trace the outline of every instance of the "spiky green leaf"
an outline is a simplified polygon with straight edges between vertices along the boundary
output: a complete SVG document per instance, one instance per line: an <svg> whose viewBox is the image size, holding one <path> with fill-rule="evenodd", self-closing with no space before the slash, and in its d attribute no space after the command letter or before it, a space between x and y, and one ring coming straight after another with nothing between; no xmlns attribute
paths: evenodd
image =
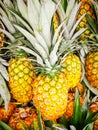
<svg viewBox="0 0 98 130"><path fill-rule="evenodd" d="M43 126L41 116L40 110L38 110L38 123L40 130L43 130Z"/></svg>
<svg viewBox="0 0 98 130"><path fill-rule="evenodd" d="M51 31L50 33L51 22L55 9L55 5L52 1L48 0L44 2L43 1L40 13L39 24L39 29L46 42L49 48L51 45Z"/></svg>
<svg viewBox="0 0 98 130"><path fill-rule="evenodd" d="M77 89L76 91L74 105L74 109L73 118L73 122L76 126L77 124L80 120L80 113L81 115L80 111L81 112L80 108L80 104L79 93Z"/></svg>
<svg viewBox="0 0 98 130"><path fill-rule="evenodd" d="M2 129L5 130L13 130L9 125L2 121L0 121L0 127L4 128Z"/></svg>
<svg viewBox="0 0 98 130"><path fill-rule="evenodd" d="M8 81L9 81L9 78L7 70L5 66L3 66L0 62L0 72L3 77Z"/></svg>
<svg viewBox="0 0 98 130"><path fill-rule="evenodd" d="M5 105L5 109L8 110L8 105L11 97L10 96L9 90L8 89L6 83L1 74L0 75L0 94L2 97L4 101Z"/></svg>
<svg viewBox="0 0 98 130"><path fill-rule="evenodd" d="M28 53L36 57L37 61L37 62L39 65L44 66L42 58L36 53L31 49L24 46L18 46L18 48L23 50Z"/></svg>
<svg viewBox="0 0 98 130"><path fill-rule="evenodd" d="M22 0L17 0L17 5L20 12L23 17L27 20L28 20L28 12L25 2Z"/></svg>
<svg viewBox="0 0 98 130"><path fill-rule="evenodd" d="M15 11L17 10L10 9L9 10L16 18L17 19L27 28L27 30L31 32L32 34L33 32L33 31L31 27L30 27L26 21L27 20L23 18L20 14Z"/></svg>
<svg viewBox="0 0 98 130"><path fill-rule="evenodd" d="M1 16L0 17L0 18L3 22L7 28L10 33L14 33L15 31L15 29L11 22L8 18Z"/></svg>
<svg viewBox="0 0 98 130"><path fill-rule="evenodd" d="M0 29L0 32L2 32L9 38L11 42L14 42L15 40L14 36L9 32L3 29Z"/></svg>
<svg viewBox="0 0 98 130"><path fill-rule="evenodd" d="M33 1L31 0L27 1L28 3L28 9L27 7L28 11L28 20L30 24L34 30L37 30L39 25L38 26L39 18L39 14Z"/></svg>
<svg viewBox="0 0 98 130"><path fill-rule="evenodd" d="M37 51L39 52L43 59L44 61L47 57L47 54L45 50L43 48L38 42L33 35L23 28L19 26L14 24L15 27L29 40L27 41L31 41L30 42Z"/></svg>
<svg viewBox="0 0 98 130"><path fill-rule="evenodd" d="M46 43L44 38L40 35L40 33L35 30L34 33L37 40L40 44L45 50L47 53L48 56L49 54L49 49Z"/></svg>

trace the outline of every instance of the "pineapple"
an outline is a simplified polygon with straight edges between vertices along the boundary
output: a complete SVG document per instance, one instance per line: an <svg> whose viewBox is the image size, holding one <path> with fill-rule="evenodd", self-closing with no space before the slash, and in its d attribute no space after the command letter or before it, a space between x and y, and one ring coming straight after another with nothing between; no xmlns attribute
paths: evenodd
<svg viewBox="0 0 98 130"><path fill-rule="evenodd" d="M93 87L98 89L98 85L97 74L97 70L98 60L97 62L98 56L98 51L94 51L96 52L91 52L87 55L85 63L85 71L87 79L89 82Z"/></svg>
<svg viewBox="0 0 98 130"><path fill-rule="evenodd" d="M0 32L0 47L1 49L4 45L5 40L5 36L4 33ZM2 24L0 24L0 28L2 29Z"/></svg>
<svg viewBox="0 0 98 130"><path fill-rule="evenodd" d="M77 1L81 2L80 8L78 14L77 18L78 20L81 16L82 15L86 13L88 15L92 18L95 19L93 7L92 0L79 0ZM80 30L82 28L86 28L87 26L88 29L82 34L80 38L83 40L85 39L83 38L89 38L90 34L91 36L91 31L90 30L87 25L88 24L88 20L86 16L81 20L81 21L78 26L77 29L78 30Z"/></svg>
<svg viewBox="0 0 98 130"><path fill-rule="evenodd" d="M69 54L71 55L66 56L63 62L62 61L62 65L65 69L64 68L64 72L69 83L68 84L68 88L69 90L73 88L77 85L81 78L82 72L82 68L81 61L78 56L74 54Z"/></svg>
<svg viewBox="0 0 98 130"><path fill-rule="evenodd" d="M33 89L32 84L32 83L34 79L36 76L37 75L33 72L32 67L33 69L33 65L29 58L23 57L22 56L20 57L10 59L8 68L9 80L9 85L10 91L12 95L13 98L20 103L30 102L28 101L32 100L33 96L32 87Z"/></svg>
<svg viewBox="0 0 98 130"><path fill-rule="evenodd" d="M5 122L9 122L8 121L12 114L16 106L13 102L9 102L8 106L8 110L6 111L4 106L0 106L0 120Z"/></svg>
<svg viewBox="0 0 98 130"><path fill-rule="evenodd" d="M58 118L63 115L66 109L67 104L68 92L68 87L69 89L71 80L66 78L69 76L65 73L66 69L67 68L62 66L66 64L66 57L68 56L69 58L69 63L72 63L72 61L76 60L78 65L74 64L75 66L68 64L69 68L76 67L78 67L77 68L79 72L74 74L79 75L77 79L80 80L81 74L81 63L76 55L75 57L74 54L74 50L77 51L77 45L76 47L77 41L77 37L86 29L82 29L81 31L75 33L75 30L77 25L81 20L84 16L80 16L82 17L77 21L75 25L73 19L70 23L72 28L69 29L66 24L66 22L62 22L53 34L51 27L51 22L55 12L56 5L53 1L49 0L45 1L40 1L39 3L39 0L33 1L31 0L27 1L27 5L23 0L19 1L17 0L17 5L19 10L18 13L14 13L16 12L12 10L9 11L22 23L22 26L16 23L13 24L15 28L21 32L25 37L27 41L25 42L24 41L20 39L21 43L27 43L25 44L27 45L22 44L18 45L17 48L22 50L31 55L30 56L30 57L34 64L33 69L36 70L37 76L31 84L33 89L33 95L32 99L37 110L40 110L42 117L46 120L50 120L54 121ZM80 7L76 4L75 6L78 6L75 11L75 15L78 10L76 10ZM68 55L73 55L74 58L72 59ZM70 69L68 73L72 72L73 69ZM79 82L78 80L75 84L73 83L75 85ZM64 24L65 28L62 28ZM67 34L68 35L64 35L62 34ZM65 60L65 63L62 62ZM14 91L18 91L14 89ZM25 7L24 9L22 8ZM21 89L20 92L22 91Z"/></svg>
<svg viewBox="0 0 98 130"><path fill-rule="evenodd" d="M88 129L93 130L94 122L96 119L96 114L98 114L98 111L94 112L91 112L87 99L87 98L86 94L84 100L83 98L82 106L81 104L80 97L78 91L76 91L74 99L74 108L72 105L74 112L73 110L73 114L68 116L70 117L66 119L64 116L60 117L57 121L57 124L55 124L54 122L53 127L57 128L57 130L60 130L58 129L62 130L66 129L71 130L84 130Z"/></svg>
<svg viewBox="0 0 98 130"><path fill-rule="evenodd" d="M65 116L67 120L71 117L73 116L74 105L75 93L68 93L68 99L67 108L64 114L64 116ZM82 96L79 95L80 101L80 105L82 106L83 105L83 101L84 101Z"/></svg>
<svg viewBox="0 0 98 130"><path fill-rule="evenodd" d="M33 66L32 62L25 54L21 53L21 50L17 50L16 43L18 47L18 43L19 44L18 40L20 39L24 40L23 36L15 28L12 23L14 22L12 21L17 21L19 24L19 21L13 16L12 15L8 9L8 7L12 8L16 8L16 12L17 10L17 6L14 1L9 1L8 4L6 0L6 3L2 2L1 1L2 10L1 8L2 16L2 20L7 29L8 30L3 30L3 29L0 31L4 32L9 39L8 42L9 44L6 49L10 51L10 55L14 55L10 57L9 62L8 70L9 80L8 84L9 86L10 92L13 98L20 103L25 103L31 101L33 97L32 88L32 84L33 80L36 76L36 75L33 70ZM6 24L6 20L7 22L9 24ZM10 29L9 27L10 25Z"/></svg>
<svg viewBox="0 0 98 130"><path fill-rule="evenodd" d="M78 90L80 95L83 95L85 91L85 87L84 87L83 83L79 82L75 87L70 90L70 92L75 93L76 91L77 88Z"/></svg>
<svg viewBox="0 0 98 130"><path fill-rule="evenodd" d="M28 128L28 130L34 129L34 123L35 125L37 130L40 130L38 124L38 118L37 113L35 109L31 107L26 106L24 107L17 107L14 111L14 112L10 118L9 121L8 125L14 130L25 130L24 125Z"/></svg>
<svg viewBox="0 0 98 130"><path fill-rule="evenodd" d="M92 112L98 111L98 101L94 101L96 102L92 102L90 105L90 108ZM94 122L94 126L93 130L97 130L98 128L98 119Z"/></svg>
<svg viewBox="0 0 98 130"><path fill-rule="evenodd" d="M90 31L92 32L92 36L88 38L90 38L90 42L89 40L86 44L84 43L85 44L83 48L84 48L84 58L83 56L84 62L85 74L84 78L84 82L85 82L87 87L96 95L98 95L98 87L97 82L98 84L97 73L97 68L98 60L97 62L98 56L98 51L97 46L98 38L97 27L96 25L98 24L98 20L94 21L93 19L89 17L89 23ZM97 17L98 13L97 15L98 7L98 2L96 1L92 1L93 4L95 9L96 19Z"/></svg>

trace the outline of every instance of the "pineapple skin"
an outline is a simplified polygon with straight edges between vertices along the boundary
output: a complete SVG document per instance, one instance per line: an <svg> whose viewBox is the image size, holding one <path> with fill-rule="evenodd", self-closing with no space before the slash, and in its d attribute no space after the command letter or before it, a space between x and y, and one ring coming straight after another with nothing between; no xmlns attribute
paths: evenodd
<svg viewBox="0 0 98 130"><path fill-rule="evenodd" d="M33 129L34 128L34 124L32 123L36 123L36 126L38 130L39 130L38 123L38 117L36 111L36 110L31 107L25 106L27 107L20 107L16 108L14 112L10 118L9 121L9 123L8 123L10 127L14 130L25 130L23 126L24 123L25 125L25 127L26 125L28 129Z"/></svg>
<svg viewBox="0 0 98 130"><path fill-rule="evenodd" d="M87 56L85 62L85 71L87 79L92 86L93 87L98 89L98 52L97 51L95 52L90 52Z"/></svg>
<svg viewBox="0 0 98 130"><path fill-rule="evenodd" d="M6 111L4 106L0 106L0 120L6 122L8 122L9 119L14 111L14 110L16 107L16 105L12 102L10 102L8 106L8 111Z"/></svg>
<svg viewBox="0 0 98 130"><path fill-rule="evenodd" d="M75 93L76 91L77 88L78 90L80 95L83 95L85 91L85 87L84 86L80 81L74 88L70 89L69 93L70 92Z"/></svg>
<svg viewBox="0 0 98 130"><path fill-rule="evenodd" d="M95 19L94 12L92 8L93 4L92 4L91 0L78 0L78 2L82 2L81 3L78 15L77 16L77 21L83 14L87 13L91 18ZM81 29L82 28L86 28L88 23L88 21L85 15L84 17L81 21L77 27L77 31ZM91 31L88 29L83 33L81 34L80 39L84 40L85 36L86 38L89 37L91 35Z"/></svg>
<svg viewBox="0 0 98 130"><path fill-rule="evenodd" d="M34 98L33 96L34 105L36 108L40 110L42 118L46 120L50 120L54 121L59 118L59 117L63 115L67 105L67 101L68 91L66 86L67 82L66 78L65 80L65 75L62 73L58 73L60 74L56 74L53 78L51 78L48 76L43 76L39 75L34 81L33 86L34 89L33 90Z"/></svg>
<svg viewBox="0 0 98 130"><path fill-rule="evenodd" d="M53 20L53 21L54 30L55 32L58 27L60 23L60 20L58 14L56 13L58 12L54 13Z"/></svg>
<svg viewBox="0 0 98 130"><path fill-rule="evenodd" d="M12 97L20 103L30 102L28 101L32 100L33 96L32 87L33 89L32 83L36 76L36 75L33 70L32 71L33 66L30 60L25 57L17 57L19 58L14 58L10 60L8 69L9 79L9 85L10 91L12 95Z"/></svg>
<svg viewBox="0 0 98 130"><path fill-rule="evenodd" d="M75 93L70 93L72 92L68 93L68 100L67 107L65 111L64 115L67 120L71 117L73 116L74 109L74 105ZM79 94L80 102L81 107L82 105L84 100L82 96L80 95Z"/></svg>
<svg viewBox="0 0 98 130"><path fill-rule="evenodd" d="M91 103L90 108L92 112L98 111L98 101ZM93 130L98 130L98 119L94 122L94 126Z"/></svg>
<svg viewBox="0 0 98 130"><path fill-rule="evenodd" d="M0 47L1 49L4 45L5 40L5 36L4 33L0 32ZM0 23L0 27L2 30L2 25Z"/></svg>
<svg viewBox="0 0 98 130"><path fill-rule="evenodd" d="M76 87L79 82L81 78L82 72L82 65L80 60L78 56L74 54L69 54L71 55L67 55L61 64L62 64L64 75L65 73L66 78L68 81L68 86L67 84L68 90L69 90L75 87L75 85Z"/></svg>

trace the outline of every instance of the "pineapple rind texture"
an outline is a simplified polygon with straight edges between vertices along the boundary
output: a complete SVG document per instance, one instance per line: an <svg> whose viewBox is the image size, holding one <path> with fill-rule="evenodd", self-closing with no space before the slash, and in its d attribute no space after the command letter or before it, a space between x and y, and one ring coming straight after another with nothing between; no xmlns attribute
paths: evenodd
<svg viewBox="0 0 98 130"><path fill-rule="evenodd" d="M98 111L98 101L94 101L96 102L91 103L90 108L92 112ZM97 130L98 128L98 118L94 123L94 128L92 129Z"/></svg>
<svg viewBox="0 0 98 130"><path fill-rule="evenodd" d="M74 105L75 93L68 93L68 101L66 109L64 115L66 118L67 119L68 119L73 116L74 110ZM84 100L82 96L80 95L79 94L80 104L82 107Z"/></svg>
<svg viewBox="0 0 98 130"><path fill-rule="evenodd" d="M66 78L68 81L68 85L67 86L69 91L72 87L73 89L79 82L81 78L82 72L82 65L80 60L78 56L74 54L69 54L71 55L67 55L62 63L62 65L64 69L63 70L66 76Z"/></svg>
<svg viewBox="0 0 98 130"><path fill-rule="evenodd" d="M5 41L5 37L4 33L0 32L0 47L1 49L4 45ZM0 23L0 28L2 28L1 24Z"/></svg>
<svg viewBox="0 0 98 130"><path fill-rule="evenodd" d="M91 18L95 19L94 12L92 8L93 5L91 0L78 0L80 3L81 1L81 3L78 15L77 14L77 18L78 20L81 16L82 15L87 13ZM82 28L87 28L88 20L86 17L86 15L81 21L77 27L77 30L80 30ZM87 39L89 37L91 33L90 29L88 29L83 33L81 34L80 38L83 39L86 37Z"/></svg>
<svg viewBox="0 0 98 130"><path fill-rule="evenodd" d="M53 22L54 30L55 32L58 27L60 23L60 21L57 13L55 13L53 17Z"/></svg>
<svg viewBox="0 0 98 130"><path fill-rule="evenodd" d="M33 129L34 127L34 123L36 123L36 126L38 130L39 130L38 125L38 117L36 112L35 109L34 109L31 107L25 106L27 107L22 107L16 108L14 112L9 120L9 123L8 123L11 128L13 128L13 130L25 130L25 127L24 129L23 124L29 129Z"/></svg>
<svg viewBox="0 0 98 130"><path fill-rule="evenodd" d="M5 110L4 106L0 106L0 120L5 121L3 122L8 122L8 121L12 114L16 106L13 102L10 102L8 105L8 111Z"/></svg>
<svg viewBox="0 0 98 130"><path fill-rule="evenodd" d="M67 88L66 84L67 86L67 81L65 75L62 73L58 74L53 77L53 79L48 76L43 76L39 75L34 81L33 86L33 90L34 98L33 96L34 105L35 105L37 109L39 109L43 118L47 120L53 120L53 121L55 120L64 114L65 108L66 110L67 100L68 92Z"/></svg>
<svg viewBox="0 0 98 130"><path fill-rule="evenodd" d="M33 96L32 90L33 86L32 88L32 83L35 77L36 77L35 74L32 69L33 67L33 66L30 60L26 58L22 57L24 58L15 58L14 60L14 58L10 60L8 69L9 77L9 87L13 97L15 99L19 102L21 103L30 102L28 101L32 100Z"/></svg>
<svg viewBox="0 0 98 130"><path fill-rule="evenodd" d="M98 52L92 52L88 54L86 58L85 65L85 71L87 79L92 86L93 87L98 89Z"/></svg>

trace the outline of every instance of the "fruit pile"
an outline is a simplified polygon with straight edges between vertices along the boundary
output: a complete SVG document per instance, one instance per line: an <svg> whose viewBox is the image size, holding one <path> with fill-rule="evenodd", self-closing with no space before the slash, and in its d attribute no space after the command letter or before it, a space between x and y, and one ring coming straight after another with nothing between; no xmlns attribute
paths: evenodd
<svg viewBox="0 0 98 130"><path fill-rule="evenodd" d="M98 0L30 0L1 0L0 3L0 130L98 130L98 63L98 4Z"/></svg>

